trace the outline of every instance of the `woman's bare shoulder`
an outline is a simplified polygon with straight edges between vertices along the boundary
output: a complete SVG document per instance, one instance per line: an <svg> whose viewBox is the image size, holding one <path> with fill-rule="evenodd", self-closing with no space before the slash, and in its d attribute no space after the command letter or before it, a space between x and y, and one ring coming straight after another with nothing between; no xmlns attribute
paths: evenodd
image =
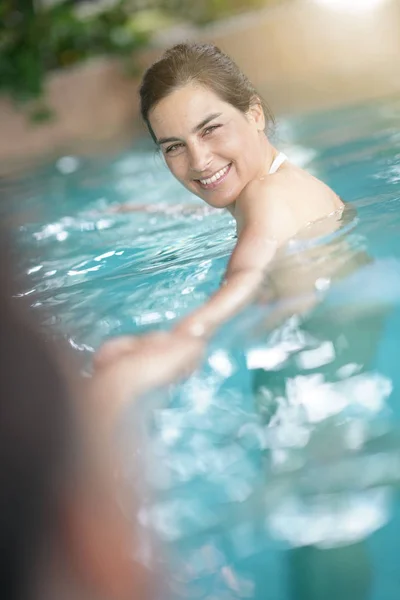
<svg viewBox="0 0 400 600"><path fill-rule="evenodd" d="M333 190L324 183L302 169L288 164L274 175L252 181L248 186L237 203L235 216L238 222L258 222L267 229L282 229L282 223L285 223L285 238L290 232L291 236L310 223L323 218L343 208L344 204Z"/></svg>
<svg viewBox="0 0 400 600"><path fill-rule="evenodd" d="M344 208L344 204L334 190L321 180L308 172L291 164L290 167L277 174L274 181L276 187L279 185L279 193L275 186L275 192L285 199L296 215L302 219L303 216L309 222L322 218L336 211Z"/></svg>

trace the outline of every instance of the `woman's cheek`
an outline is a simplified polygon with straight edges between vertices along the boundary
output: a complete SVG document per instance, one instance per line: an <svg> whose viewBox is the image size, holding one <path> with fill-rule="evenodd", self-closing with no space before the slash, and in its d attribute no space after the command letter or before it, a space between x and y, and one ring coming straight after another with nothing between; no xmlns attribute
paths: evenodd
<svg viewBox="0 0 400 600"><path fill-rule="evenodd" d="M237 148L242 146L243 139L240 138L232 133L228 134L228 132L223 135L222 134L218 140L219 147L225 151L225 153L230 152L235 152L239 149Z"/></svg>
<svg viewBox="0 0 400 600"><path fill-rule="evenodd" d="M176 159L167 159L166 162L167 166L170 171L177 179L181 179L184 177L185 173L184 165L183 161L179 159L179 157L174 158Z"/></svg>

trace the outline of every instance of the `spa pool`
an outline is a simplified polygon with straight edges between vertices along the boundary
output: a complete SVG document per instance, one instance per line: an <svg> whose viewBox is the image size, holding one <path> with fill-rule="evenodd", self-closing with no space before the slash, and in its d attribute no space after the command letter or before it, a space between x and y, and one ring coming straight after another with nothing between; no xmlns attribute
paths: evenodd
<svg viewBox="0 0 400 600"><path fill-rule="evenodd" d="M135 480L132 455L138 437L144 436L145 456L139 488L149 490L137 516L146 542L157 538L156 553L166 579L161 598L308 600L352 599L399 600L400 508L398 493L400 478L400 371L397 358L400 341L400 99L283 120L274 135L274 143L296 162L329 183L349 205L337 230L329 235L316 228L290 242L279 264L293 284L284 300L266 301L266 293L218 332L197 372L184 383L150 396L126 413L120 434L126 451L125 477ZM203 302L219 284L236 236L231 216L205 208L170 176L149 143L145 141L120 154L85 158L66 156L2 180L2 209L18 242L20 274L25 276L19 295L29 299L46 329L64 337L82 359L83 370L89 371L92 352L109 336L170 327L176 320ZM147 210L114 212L121 203ZM317 303L307 303L311 292Z"/></svg>

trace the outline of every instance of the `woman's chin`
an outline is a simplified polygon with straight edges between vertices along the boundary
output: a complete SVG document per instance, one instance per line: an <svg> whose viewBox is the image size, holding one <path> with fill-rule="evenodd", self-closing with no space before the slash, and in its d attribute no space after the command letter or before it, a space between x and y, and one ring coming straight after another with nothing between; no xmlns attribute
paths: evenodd
<svg viewBox="0 0 400 600"><path fill-rule="evenodd" d="M237 195L231 190L215 190L211 191L207 190L201 190L196 195L202 199L206 203L210 206L214 208L221 209L227 208L235 202Z"/></svg>

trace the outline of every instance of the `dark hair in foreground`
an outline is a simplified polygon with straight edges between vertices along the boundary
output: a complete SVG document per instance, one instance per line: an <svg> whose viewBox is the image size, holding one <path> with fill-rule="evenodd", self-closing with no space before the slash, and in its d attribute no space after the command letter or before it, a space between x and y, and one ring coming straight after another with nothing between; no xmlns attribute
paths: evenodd
<svg viewBox="0 0 400 600"><path fill-rule="evenodd" d="M211 90L224 101L230 104L245 114L253 102L258 101L262 104L267 122L274 122L272 114L250 81L241 71L234 61L213 44L185 43L180 43L167 50L160 59L153 64L144 74L140 90L141 114L154 141L157 141L149 121L149 113L160 101L176 90L190 83L196 83Z"/></svg>
<svg viewBox="0 0 400 600"><path fill-rule="evenodd" d="M65 381L54 359L53 354L33 325L26 320L25 311L17 310L10 298L13 283L5 269L9 262L7 254L2 253L2 265L0 269L0 383L1 387L0 406L0 583L1 597L10 600L20 600L28 598L38 557L57 526L60 484L64 480L70 452L72 425L72 412Z"/></svg>

